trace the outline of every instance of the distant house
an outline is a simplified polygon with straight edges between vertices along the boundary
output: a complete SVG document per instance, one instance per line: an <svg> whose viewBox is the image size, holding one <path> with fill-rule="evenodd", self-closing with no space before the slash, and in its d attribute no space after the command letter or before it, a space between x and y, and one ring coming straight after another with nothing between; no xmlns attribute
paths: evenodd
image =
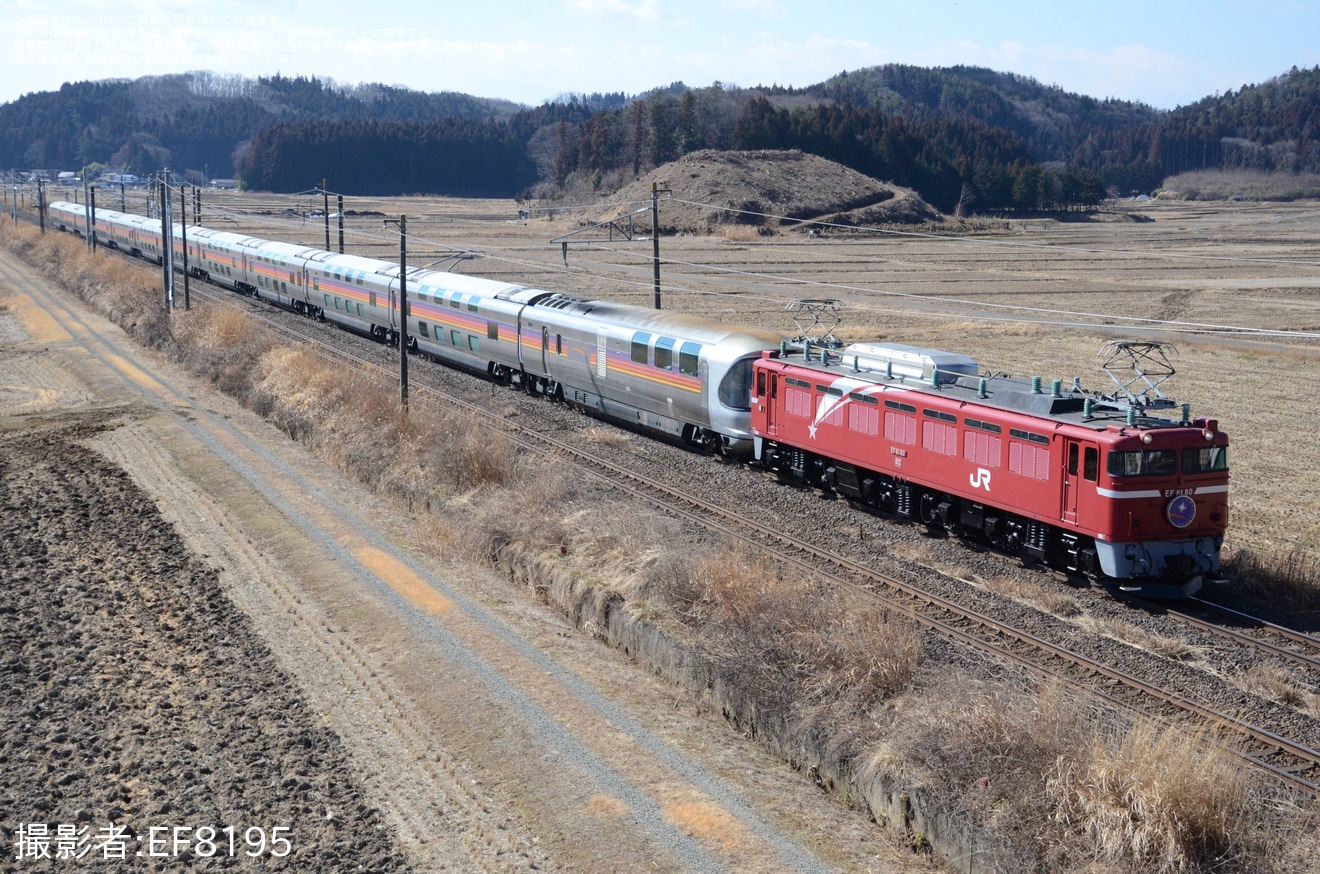
<svg viewBox="0 0 1320 874"><path fill-rule="evenodd" d="M238 186L237 181L233 179L212 179L209 184L212 189L236 189Z"/></svg>

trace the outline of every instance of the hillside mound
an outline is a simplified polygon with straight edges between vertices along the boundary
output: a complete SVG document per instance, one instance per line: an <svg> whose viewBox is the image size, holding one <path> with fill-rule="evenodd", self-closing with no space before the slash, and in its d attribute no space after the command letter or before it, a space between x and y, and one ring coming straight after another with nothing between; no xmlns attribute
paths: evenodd
<svg viewBox="0 0 1320 874"><path fill-rule="evenodd" d="M860 225L911 224L942 221L942 215L911 190L876 180L829 160L795 150L725 151L701 150L665 164L627 186L605 201L596 219L604 221L636 207L636 203L649 200L653 181L671 193L661 195L660 224L663 233L708 233L721 226L748 225L768 229L810 226L814 222L853 226Z"/></svg>

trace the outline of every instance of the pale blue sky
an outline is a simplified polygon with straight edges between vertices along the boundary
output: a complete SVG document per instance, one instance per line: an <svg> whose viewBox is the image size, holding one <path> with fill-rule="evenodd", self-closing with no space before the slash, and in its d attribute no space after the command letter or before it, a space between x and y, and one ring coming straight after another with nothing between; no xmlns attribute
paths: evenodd
<svg viewBox="0 0 1320 874"><path fill-rule="evenodd" d="M1101 3L928 0L494 0L464 4L436 0L234 0L221 4L162 0L0 0L0 103L71 81L203 70L246 74L317 75L345 83L380 81L426 91L457 91L534 105L565 92L622 91L633 94L677 80L699 87L718 81L739 85L810 85L844 71L893 62L924 66L977 65L1019 74L1086 95L1136 100L1167 109L1320 62L1320 3L1279 0L1111 0Z"/></svg>

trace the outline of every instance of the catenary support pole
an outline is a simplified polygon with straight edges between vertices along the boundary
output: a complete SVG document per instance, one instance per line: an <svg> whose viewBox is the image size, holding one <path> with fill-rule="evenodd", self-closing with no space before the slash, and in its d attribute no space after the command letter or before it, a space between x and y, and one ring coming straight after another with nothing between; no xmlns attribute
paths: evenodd
<svg viewBox="0 0 1320 874"><path fill-rule="evenodd" d="M160 249L163 286L166 308L168 312L172 313L174 304L173 297L173 291L169 269L166 241L165 207L168 201L167 192L167 185L163 174L159 183L159 209L161 225L161 244Z"/></svg>
<svg viewBox="0 0 1320 874"><path fill-rule="evenodd" d="M658 184L654 181L651 186L652 192L652 227L654 308L660 311L661 307L660 272L659 238L658 215Z"/></svg>
<svg viewBox="0 0 1320 874"><path fill-rule="evenodd" d="M406 233L406 215L401 214L399 219L400 237L400 335L400 379L401 403L406 412L408 406L408 347L409 343L408 322L409 305L407 294Z"/></svg>
<svg viewBox="0 0 1320 874"><path fill-rule="evenodd" d="M182 266L183 270L184 310L190 309L190 296L188 250L186 230L188 212L187 208L185 184L180 186L182 247L183 257Z"/></svg>

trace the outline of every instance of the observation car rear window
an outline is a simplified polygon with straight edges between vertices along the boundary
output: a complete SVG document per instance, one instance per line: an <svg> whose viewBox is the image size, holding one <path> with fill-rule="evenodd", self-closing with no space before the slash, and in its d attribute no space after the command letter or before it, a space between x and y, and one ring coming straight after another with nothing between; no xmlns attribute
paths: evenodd
<svg viewBox="0 0 1320 874"><path fill-rule="evenodd" d="M734 362L721 381L718 392L720 402L728 408L745 411L750 409L751 397L751 383L754 358L745 358Z"/></svg>
<svg viewBox="0 0 1320 874"><path fill-rule="evenodd" d="M1139 451L1109 452L1107 466L1110 477L1149 476L1169 476L1177 473L1177 454L1175 450L1137 450Z"/></svg>
<svg viewBox="0 0 1320 874"><path fill-rule="evenodd" d="M1228 470L1227 447L1215 447L1193 448L1184 449L1182 453L1182 471L1186 474L1192 474Z"/></svg>

